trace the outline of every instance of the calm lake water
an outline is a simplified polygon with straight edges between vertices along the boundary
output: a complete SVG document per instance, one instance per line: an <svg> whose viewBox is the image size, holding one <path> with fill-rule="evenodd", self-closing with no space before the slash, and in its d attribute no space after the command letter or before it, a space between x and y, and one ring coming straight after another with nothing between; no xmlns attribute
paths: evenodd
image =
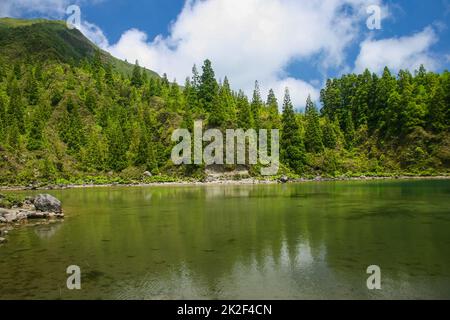
<svg viewBox="0 0 450 320"><path fill-rule="evenodd" d="M450 181L436 181L321 182L286 185L117 188L76 189L48 192L62 200L66 215L66 221L49 225L24 226L9 233L9 243L0 247L0 299L266 299L349 299L407 299L450 298ZM66 268L70 265L79 265L82 273L82 291L69 291L66 286ZM369 291L366 285L368 265L379 265L382 273L382 290Z"/></svg>

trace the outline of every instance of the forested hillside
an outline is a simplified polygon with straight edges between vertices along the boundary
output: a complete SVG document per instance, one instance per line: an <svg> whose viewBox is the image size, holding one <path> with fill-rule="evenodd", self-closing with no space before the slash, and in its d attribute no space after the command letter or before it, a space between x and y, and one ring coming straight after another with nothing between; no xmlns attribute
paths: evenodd
<svg viewBox="0 0 450 320"><path fill-rule="evenodd" d="M316 106L309 98L304 112L295 112L288 93L278 102L272 90L267 98L261 96L257 83L252 97L248 97L241 91L233 91L227 78L219 82L208 59L199 71L194 65L192 77L179 84L144 70L137 65L129 72L115 59L98 50L78 48L80 34L75 30L78 41L72 42L72 31L61 33L61 27L49 27L46 22L14 27L10 23L0 25L0 159L0 184L92 183L147 181L169 181L188 178L201 179L205 176L204 167L196 165L177 167L171 163L170 155L173 144L170 138L173 130L182 127L191 128L195 119L202 119L207 127L281 129L282 174L305 176L339 176L403 174L440 174L448 172L450 161L450 140L449 135L450 73L437 74L428 72L423 68L412 73L405 70L394 76L387 68L380 77L367 71L360 75L352 74L328 81L321 94L321 106ZM33 33L34 28L38 28L43 40L55 38L42 47L28 46L22 38ZM259 171L250 167L250 174L257 175ZM152 177L142 175L146 171L150 172Z"/></svg>

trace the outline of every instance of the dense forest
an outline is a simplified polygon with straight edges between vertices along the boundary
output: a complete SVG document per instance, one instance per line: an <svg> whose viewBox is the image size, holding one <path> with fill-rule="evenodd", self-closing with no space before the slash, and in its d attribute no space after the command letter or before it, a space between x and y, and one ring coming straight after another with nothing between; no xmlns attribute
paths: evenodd
<svg viewBox="0 0 450 320"><path fill-rule="evenodd" d="M202 119L208 128L281 129L281 175L312 177L320 175L334 177L346 176L411 174L418 175L447 174L449 169L450 159L449 119L450 115L450 72L439 74L428 72L422 67L413 73L403 70L394 76L387 67L381 76L366 71L362 74L351 74L328 80L321 94L320 107L308 98L304 111L296 110L291 102L288 89L280 102L271 89L267 98L262 97L257 82L252 96L248 97L241 91L233 91L228 79L217 80L211 62L207 59L201 68L193 67L192 76L182 83L152 74L140 67L137 62L131 73L121 70L97 49L92 55L73 60L63 61L57 58L13 59L0 51L0 184L42 184L174 181L178 179L204 179L205 167L196 165L176 166L169 160L172 148L171 133L178 128L192 128L194 119ZM251 166L248 173L257 177L259 171Z"/></svg>

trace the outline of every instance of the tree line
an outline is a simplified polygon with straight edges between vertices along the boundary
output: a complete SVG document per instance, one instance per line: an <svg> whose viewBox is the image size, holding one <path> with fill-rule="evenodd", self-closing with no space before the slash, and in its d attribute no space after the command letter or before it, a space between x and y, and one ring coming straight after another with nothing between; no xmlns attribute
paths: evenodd
<svg viewBox="0 0 450 320"><path fill-rule="evenodd" d="M377 175L402 172L418 174L444 173L448 171L450 155L448 130L450 97L450 84L449 71L439 74L428 72L422 67L413 74L404 70L393 76L387 67L380 77L367 71L361 74L351 74L328 80L321 94L319 107L308 97L304 111L295 110L287 88L281 103L271 89L267 97L262 97L257 81L252 97L248 97L242 90L234 91L227 77L217 81L211 62L206 60L199 71L195 65L190 76L180 85L166 77L149 77L137 63L130 76L117 71L97 53L93 58L70 64L52 62L8 63L0 59L0 183L26 183L38 181L54 182L60 180L71 181L85 177L121 177L125 179L138 179L145 170L156 176L201 178L204 174L203 166L191 166L175 167L170 160L172 130L182 127L192 128L194 120L201 119L211 128L281 129L281 174L330 176L366 174Z"/></svg>

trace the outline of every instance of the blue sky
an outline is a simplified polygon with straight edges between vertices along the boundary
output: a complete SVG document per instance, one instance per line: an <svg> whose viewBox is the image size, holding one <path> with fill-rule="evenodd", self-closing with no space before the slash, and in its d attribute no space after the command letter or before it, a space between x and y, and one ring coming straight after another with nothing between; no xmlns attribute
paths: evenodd
<svg viewBox="0 0 450 320"><path fill-rule="evenodd" d="M295 104L300 107L304 104L305 96L311 94L317 100L320 89L327 77L335 77L348 72L358 72L367 67L378 73L386 63L395 72L402 68L414 69L422 62L427 68L439 72L450 67L450 0L375 0L371 1L357 0L210 0L204 1L192 0L186 4L184 0L139 0L135 1L117 0L3 0L0 4L0 16L66 18L65 9L70 4L77 4L81 7L82 30L87 36L117 57L131 61L138 59L145 66L183 82L194 63L199 64L206 58L210 58L216 68L217 77L222 78L227 75L235 89L242 88L247 92L251 92L255 80L259 80L263 93L273 86L279 97L286 86L290 87ZM365 26L368 15L365 8L372 3L380 6L383 17L381 30L370 30Z"/></svg>

